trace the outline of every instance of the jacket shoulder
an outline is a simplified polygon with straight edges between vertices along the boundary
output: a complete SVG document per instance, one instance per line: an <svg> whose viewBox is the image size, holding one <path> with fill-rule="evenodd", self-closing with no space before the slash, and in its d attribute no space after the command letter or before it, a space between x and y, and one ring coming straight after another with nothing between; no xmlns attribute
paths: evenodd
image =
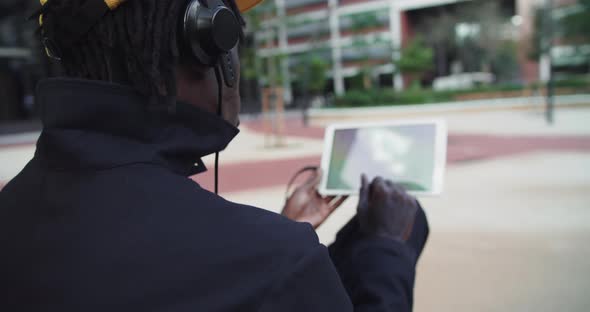
<svg viewBox="0 0 590 312"><path fill-rule="evenodd" d="M289 253L300 253L320 245L318 237L310 224L294 222L283 216L267 210L247 205L240 204L229 201L203 188L197 183L190 179L174 175L161 179L150 188L159 194L153 194L156 200L148 202L152 204L163 205L161 201L163 197L169 209L165 212L172 214L182 223L187 219L201 226L199 229L213 231L220 234L218 238L229 238L221 233L230 233L235 237L240 237L245 243L249 242L275 248L275 251L283 250ZM276 203L280 206L284 203Z"/></svg>
<svg viewBox="0 0 590 312"><path fill-rule="evenodd" d="M291 255L304 253L320 245L318 237L315 231L311 225L307 223L301 223L293 221L281 215L265 209L237 203L229 201L199 187L195 192L195 196L199 198L208 197L213 204L208 208L216 210L214 214L218 215L222 218L221 223L227 223L233 230L236 234L241 233L246 237L250 237L254 240L264 241L267 246L272 246L278 250L283 250Z"/></svg>

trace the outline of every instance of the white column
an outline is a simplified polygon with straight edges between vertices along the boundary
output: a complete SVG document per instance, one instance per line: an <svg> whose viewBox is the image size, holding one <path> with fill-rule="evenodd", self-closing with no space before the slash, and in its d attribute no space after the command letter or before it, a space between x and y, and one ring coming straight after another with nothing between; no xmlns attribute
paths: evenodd
<svg viewBox="0 0 590 312"><path fill-rule="evenodd" d="M398 60L401 55L400 50L402 47L402 26L401 9L396 3L398 2L390 1L390 26L391 40L393 47L394 51L392 57L393 60ZM403 78L401 74L397 73L394 76L394 85L396 90L399 91L403 90L404 86Z"/></svg>
<svg viewBox="0 0 590 312"><path fill-rule="evenodd" d="M279 41L279 49L282 55L287 55L288 43L287 28L285 0L276 0L275 2L277 7L279 23L278 37ZM289 62L288 58L283 58L280 65L281 69L281 77L282 75L284 93L283 95L285 103L291 103L293 98L290 75L289 66Z"/></svg>
<svg viewBox="0 0 590 312"><path fill-rule="evenodd" d="M553 41L555 32L555 24L552 13L554 8L552 0L544 0L542 3L544 9L549 11L548 16L543 16L543 24L541 44L542 53L540 57L539 64L539 77L540 81L544 82L548 82L551 78L552 56Z"/></svg>
<svg viewBox="0 0 590 312"><path fill-rule="evenodd" d="M546 82L548 81L550 77L551 65L551 60L550 55L546 53L541 56L539 62L539 80L542 82Z"/></svg>
<svg viewBox="0 0 590 312"><path fill-rule="evenodd" d="M345 93L344 79L342 71L342 49L340 45L340 33L339 18L337 10L338 6L338 0L329 0L328 8L329 20L331 35L331 45L333 65L333 74L334 88L336 95L341 95Z"/></svg>

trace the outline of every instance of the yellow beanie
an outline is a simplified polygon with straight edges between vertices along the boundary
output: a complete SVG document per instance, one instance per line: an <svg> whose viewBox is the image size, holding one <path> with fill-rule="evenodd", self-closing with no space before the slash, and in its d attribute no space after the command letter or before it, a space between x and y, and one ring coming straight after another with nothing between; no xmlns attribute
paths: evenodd
<svg viewBox="0 0 590 312"><path fill-rule="evenodd" d="M118 8L121 4L127 1L128 0L104 0L105 4L109 7L110 10L114 10ZM39 18L39 25L43 26L43 15L40 15ZM40 0L40 3L42 6L46 4L48 0Z"/></svg>
<svg viewBox="0 0 590 312"><path fill-rule="evenodd" d="M241 12L244 12L256 6L262 2L264 0L236 0L236 3L238 7ZM116 9L119 6L124 2L127 0L104 0L108 7L112 10ZM49 0L40 0L41 5L43 5Z"/></svg>
<svg viewBox="0 0 590 312"><path fill-rule="evenodd" d="M236 0L236 5L237 3L238 8L241 12L245 12L251 9L261 3L264 0Z"/></svg>
<svg viewBox="0 0 590 312"><path fill-rule="evenodd" d="M264 0L236 0L236 5L237 3L238 8L241 12L245 12L251 9L261 3ZM114 10L118 8L121 4L127 1L128 0L104 0L105 4L109 7L110 10ZM43 25L43 17L41 14L39 17L39 25ZM46 4L48 0L40 0L40 2L42 6Z"/></svg>
<svg viewBox="0 0 590 312"><path fill-rule="evenodd" d="M114 10L124 2L127 0L104 0L104 1L111 10ZM41 5L45 5L46 4L48 0L40 0Z"/></svg>

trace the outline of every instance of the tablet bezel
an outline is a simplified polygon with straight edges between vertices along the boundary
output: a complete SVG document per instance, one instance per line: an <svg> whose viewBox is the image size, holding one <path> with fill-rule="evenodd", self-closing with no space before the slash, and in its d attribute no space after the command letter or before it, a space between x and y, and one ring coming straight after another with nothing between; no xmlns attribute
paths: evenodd
<svg viewBox="0 0 590 312"><path fill-rule="evenodd" d="M323 174L319 189L320 194L327 196L350 195L358 195L359 190L349 190L327 189L328 173L333 147L334 134L336 130L349 129L355 129L379 127L390 127L412 125L435 125L435 166L433 174L433 187L431 191L411 191L409 193L415 196L435 196L439 195L443 192L444 176L446 168L448 133L446 121L442 119L409 119L396 121L378 122L346 123L330 124L325 131L324 151L322 155L321 166Z"/></svg>

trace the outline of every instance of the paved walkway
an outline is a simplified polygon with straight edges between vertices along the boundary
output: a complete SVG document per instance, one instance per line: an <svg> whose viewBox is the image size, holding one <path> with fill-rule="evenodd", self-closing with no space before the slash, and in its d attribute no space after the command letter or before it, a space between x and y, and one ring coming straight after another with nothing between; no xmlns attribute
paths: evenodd
<svg viewBox="0 0 590 312"><path fill-rule="evenodd" d="M555 126L546 126L540 112L504 112L473 114L450 114L443 117L448 121L451 134L449 145L449 167L446 174L444 195L438 197L421 199L429 217L432 230L430 240L418 266L414 310L418 312L441 311L457 312L486 311L573 311L586 312L590 306L590 298L586 294L590 286L590 244L590 122L590 110L586 109L558 110ZM222 166L222 190L228 199L261 207L280 212L284 199L284 182L300 165L314 162L312 156L297 163L293 160L267 164L273 171L274 186L231 192L235 187L223 181L253 175L247 172L231 173L238 168L230 164ZM356 202L352 197L317 231L321 241L327 244L333 240L338 229L354 215ZM289 133L309 138L321 138L321 128L300 133ZM246 125L255 131L257 125Z"/></svg>
<svg viewBox="0 0 590 312"><path fill-rule="evenodd" d="M448 121L450 133L448 156L449 164L445 179L445 191L441 197L420 198L429 216L432 234L418 268L415 311L588 311L590 300L586 293L590 287L590 244L590 109L558 109L555 126L547 126L539 112L514 111L442 115ZM319 163L322 147L323 127L302 128L296 119L289 122L286 148L266 149L261 123L256 121L245 122L244 130L221 157L221 192L227 199L280 212L284 201L285 184L295 171L305 165ZM3 146L0 142L0 181L6 181L16 174L33 154L34 148L32 144ZM338 230L355 212L356 201L351 197L318 231L321 242L330 243ZM197 178L206 188L212 185L211 172ZM212 158L205 160L211 169Z"/></svg>
<svg viewBox="0 0 590 312"><path fill-rule="evenodd" d="M450 135L447 158L449 166L465 162L491 160L496 158L516 156L522 154L546 151L563 152L590 152L590 136L540 136L508 137L488 135ZM225 193L232 192L237 192L284 185L296 171L305 166L314 165L319 165L321 161L321 150L317 150L315 155L309 156L262 160L234 163L224 163L222 152L219 177L220 183L220 190ZM213 189L213 165L210 160L207 161L210 171L194 178L206 189Z"/></svg>
<svg viewBox="0 0 590 312"><path fill-rule="evenodd" d="M585 118L590 118L590 109L564 109L557 114L557 126L547 126L540 112L525 112L515 111L468 114L450 114L441 116L448 121L450 132L448 154L447 158L450 165L471 161L481 161L543 151L590 151L590 126L586 123ZM307 165L316 165L320 163L323 144L324 126L304 127L300 118L291 118L286 120L285 132L287 145L283 148L265 149L265 123L260 119L243 122L242 133L221 156L220 175L220 190L225 193L237 192L284 185L297 170ZM200 184L209 189L213 187L213 172L211 171L195 178ZM213 166L212 158L207 158L206 163L211 170Z"/></svg>

